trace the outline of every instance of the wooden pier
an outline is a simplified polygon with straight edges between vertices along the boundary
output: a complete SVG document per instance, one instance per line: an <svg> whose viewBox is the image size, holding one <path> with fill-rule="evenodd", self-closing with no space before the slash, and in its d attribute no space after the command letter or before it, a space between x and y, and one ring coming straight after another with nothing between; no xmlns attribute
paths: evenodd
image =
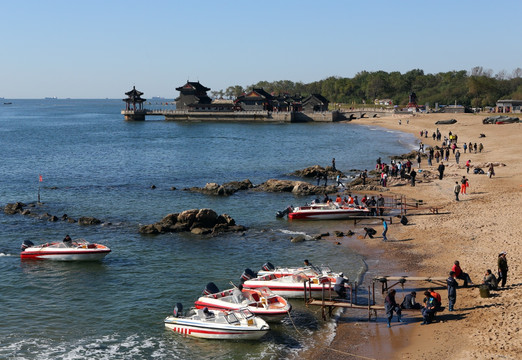
<svg viewBox="0 0 522 360"><path fill-rule="evenodd" d="M399 276L377 276L372 279L372 285L367 288L367 304L359 304L357 294L357 282L354 287L350 286L350 300L336 299L332 299L332 287L331 283L323 284L322 299L315 299L307 295L309 285L305 281L305 300L306 306L320 306L323 319L331 318L334 309L339 308L364 310L368 310L368 321L377 317L377 311L385 311L384 305L376 305L375 292L375 283L382 283L382 295L390 289L399 284L404 287L404 285L407 281L414 282L425 282L441 286L446 286L446 277L421 277ZM419 312L419 309L402 309L402 311L410 311ZM389 287L388 281L397 281Z"/></svg>

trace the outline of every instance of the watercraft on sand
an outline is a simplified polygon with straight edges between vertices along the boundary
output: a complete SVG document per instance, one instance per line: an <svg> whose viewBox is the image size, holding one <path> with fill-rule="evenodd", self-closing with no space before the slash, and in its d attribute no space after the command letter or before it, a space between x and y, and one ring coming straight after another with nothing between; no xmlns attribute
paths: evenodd
<svg viewBox="0 0 522 360"><path fill-rule="evenodd" d="M262 319L256 316L246 308L238 310L226 311L203 309L190 309L184 317L182 311L182 304L178 303L174 309L173 315L167 317L164 321L165 327L180 334L195 337L209 339L246 340L255 340L260 338L268 332L270 328L268 324Z"/></svg>
<svg viewBox="0 0 522 360"><path fill-rule="evenodd" d="M237 310L241 308L247 308L255 315L262 318L267 321L280 321L290 312L292 308L288 301L282 297L271 292L268 288L246 289L242 287L220 291L214 283L209 283L206 287L203 296L199 297L194 306L199 309L207 308L213 310Z"/></svg>
<svg viewBox="0 0 522 360"><path fill-rule="evenodd" d="M46 243L39 245L34 245L30 240L24 240L20 250L22 250L20 255L22 259L42 259L64 261L94 261L103 259L107 254L111 252L111 249L104 245L92 243L90 243L83 239L77 239L69 243L59 242Z"/></svg>

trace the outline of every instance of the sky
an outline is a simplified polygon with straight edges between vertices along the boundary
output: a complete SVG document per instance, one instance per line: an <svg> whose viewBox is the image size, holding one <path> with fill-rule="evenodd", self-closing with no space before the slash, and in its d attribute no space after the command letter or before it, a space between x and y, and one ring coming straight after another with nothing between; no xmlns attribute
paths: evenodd
<svg viewBox="0 0 522 360"><path fill-rule="evenodd" d="M180 94L174 89L190 81L199 81L214 91L237 85L245 87L261 81L287 80L308 83L332 76L351 78L361 71L397 71L404 73L413 69L422 69L426 73L467 70L479 65L496 73L505 70L508 74L522 65L521 26L522 0L485 1L481 0L396 1L308 0L221 1L200 0L196 1L72 0L26 0L22 1L0 0L0 31L2 35L0 59L0 97L11 98L122 98L133 86L145 93L144 97L160 96L172 99Z"/></svg>

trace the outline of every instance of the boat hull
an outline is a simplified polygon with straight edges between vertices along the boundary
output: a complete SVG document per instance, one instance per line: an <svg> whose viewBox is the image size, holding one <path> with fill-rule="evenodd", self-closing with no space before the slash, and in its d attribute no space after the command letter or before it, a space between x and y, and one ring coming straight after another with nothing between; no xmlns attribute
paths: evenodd
<svg viewBox="0 0 522 360"><path fill-rule="evenodd" d="M284 308L276 310L277 309L267 309L258 307L248 306L247 307L254 315L263 319L268 322L276 322L280 321L287 316L291 309L291 306L288 306L287 309ZM239 308L240 304L238 306L234 306L234 304L229 304L222 302L217 301L215 302L210 299L200 299L195 302L195 308L202 309L206 307L211 310L219 310L226 311L235 310Z"/></svg>
<svg viewBox="0 0 522 360"><path fill-rule="evenodd" d="M165 320L165 327L173 331L186 336L190 336L199 338L210 339L239 340L257 340L266 334L269 330L269 328L260 329L251 327L230 325L216 326L212 324L203 324L190 320L172 317L167 317Z"/></svg>
<svg viewBox="0 0 522 360"><path fill-rule="evenodd" d="M309 206L311 207L304 207L298 208L288 214L288 218L294 220L338 220L349 219L355 216L360 216L367 215L371 212L365 208L358 209L354 208L346 208L332 209L321 207Z"/></svg>
<svg viewBox="0 0 522 360"><path fill-rule="evenodd" d="M271 281L246 281L243 286L248 289L256 289L261 287L265 287L270 289L273 293L287 298L304 298L305 285L302 283L279 283ZM323 284L311 284L311 289L307 284L306 289L306 297L321 298L323 293ZM326 283L324 288L326 293L328 293L330 286ZM332 290L333 292L333 285Z"/></svg>
<svg viewBox="0 0 522 360"><path fill-rule="evenodd" d="M112 251L109 248L103 245L97 244L87 244L83 246L67 247L59 243L53 243L30 247L21 252L21 259L47 260L62 261L98 261L102 259Z"/></svg>

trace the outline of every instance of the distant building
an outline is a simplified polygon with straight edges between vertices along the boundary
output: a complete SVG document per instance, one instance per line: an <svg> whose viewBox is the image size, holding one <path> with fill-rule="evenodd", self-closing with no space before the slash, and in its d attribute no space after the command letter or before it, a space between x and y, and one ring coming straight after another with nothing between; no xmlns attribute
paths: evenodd
<svg viewBox="0 0 522 360"><path fill-rule="evenodd" d="M129 97L125 99L122 100L127 103L126 104L126 109L124 110L131 111L139 111L143 110L143 103L147 100L143 98L140 97L145 93L139 91L135 89L134 85L131 91L124 93Z"/></svg>
<svg viewBox="0 0 522 360"><path fill-rule="evenodd" d="M392 99L375 99L374 102L375 105L393 105L393 103Z"/></svg>
<svg viewBox="0 0 522 360"><path fill-rule="evenodd" d="M328 111L328 109L329 101L321 95L317 94L312 94L302 100L302 111L305 112L323 112Z"/></svg>
<svg viewBox="0 0 522 360"><path fill-rule="evenodd" d="M202 85L198 82L189 82L188 80L186 84L180 87L176 88L180 93L179 97L175 99L176 105L176 110L194 110L198 108L202 108L209 107L212 101L210 97L206 93L211 89Z"/></svg>
<svg viewBox="0 0 522 360"><path fill-rule="evenodd" d="M466 112L466 108L462 105L448 105L443 108L442 112L447 113L464 113Z"/></svg>
<svg viewBox="0 0 522 360"><path fill-rule="evenodd" d="M501 113L518 113L522 112L522 100L497 100L496 105L496 112Z"/></svg>

